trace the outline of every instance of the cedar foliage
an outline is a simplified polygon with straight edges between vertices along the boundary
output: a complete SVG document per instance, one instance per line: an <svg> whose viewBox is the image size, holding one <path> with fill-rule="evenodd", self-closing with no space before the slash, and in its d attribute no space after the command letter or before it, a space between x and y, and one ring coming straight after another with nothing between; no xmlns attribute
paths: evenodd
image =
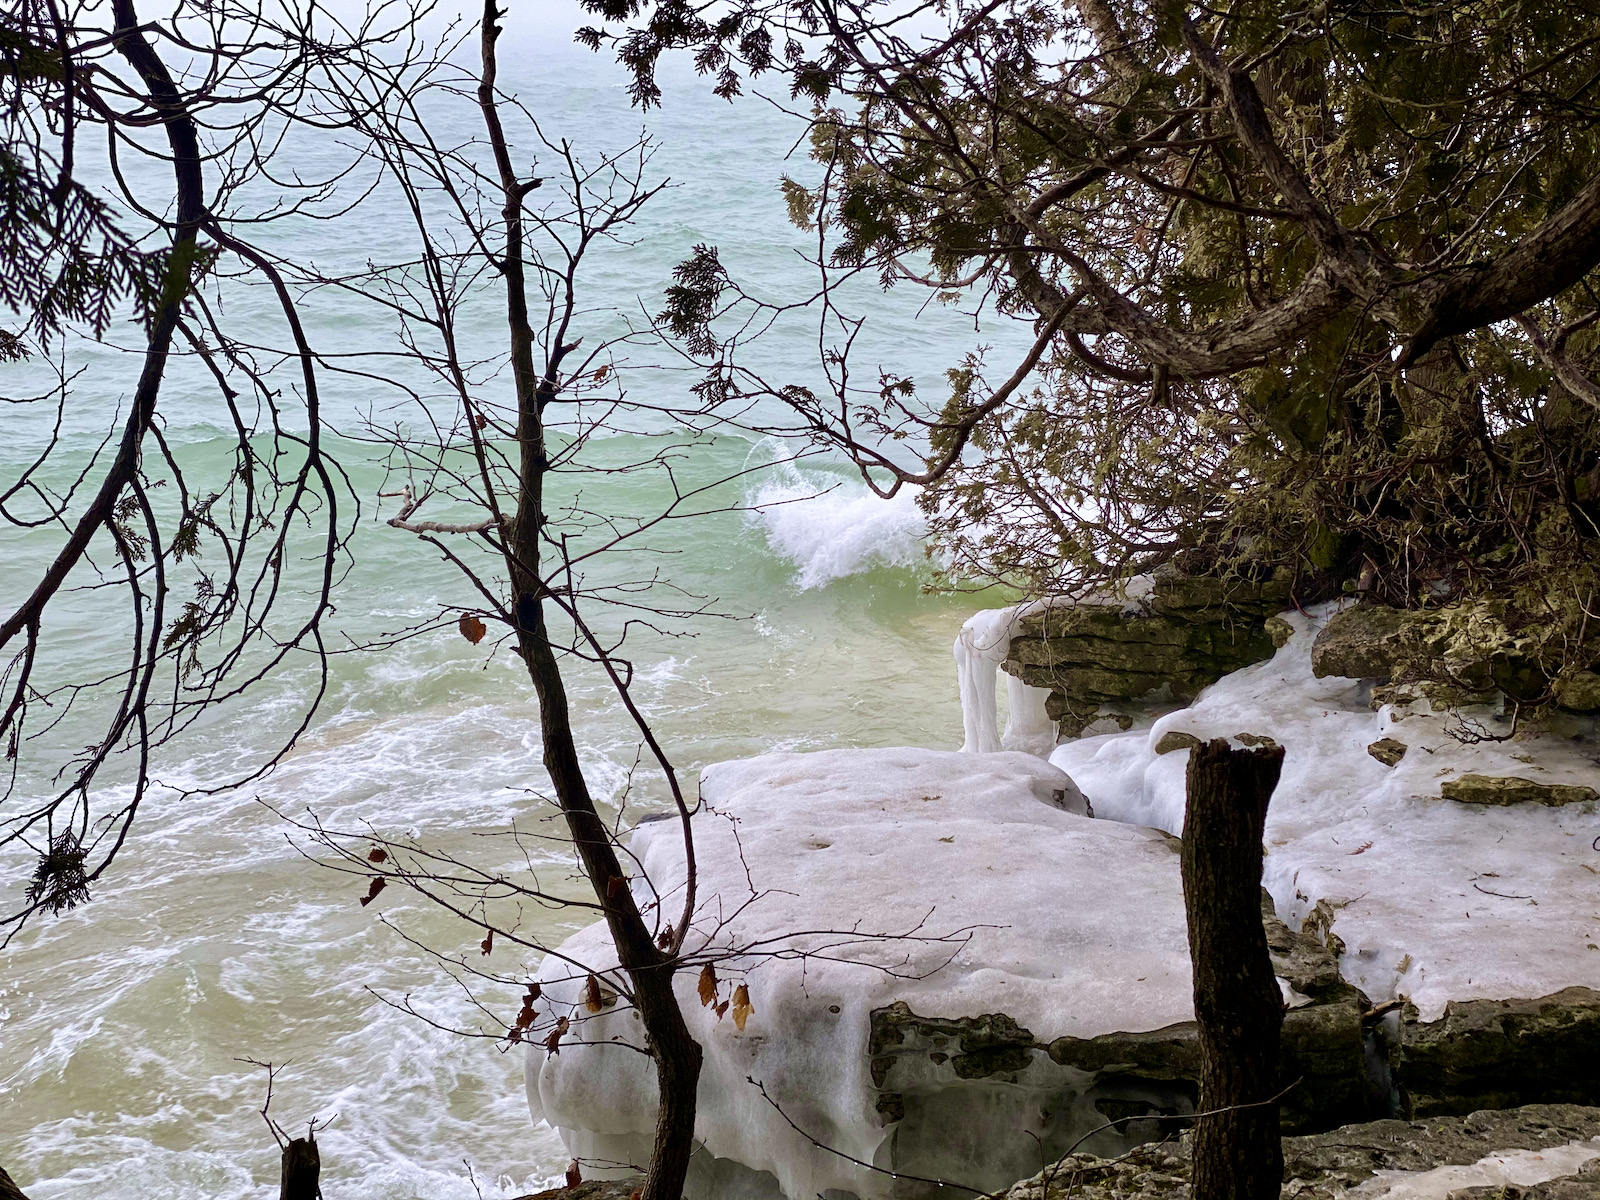
<svg viewBox="0 0 1600 1200"><path fill-rule="evenodd" d="M1594 270L1600 258L1600 18L1594 4L1250 3L1224 13L1147 0L958 4L947 11L949 37L910 34L889 5L790 0L703 8L587 0L614 28L588 31L645 80L662 51L689 45L723 92L737 91L739 73L786 72L793 96L814 102L811 147L821 182L783 185L795 223L824 233L831 267L876 272L885 286L925 286L950 303L987 304L1032 324L1044 347L1036 370L1009 394L1001 384L1017 363L976 349L950 371L945 392L890 376L824 406L807 392L797 402L813 435L847 451L866 473L918 485L949 580L1002 579L1034 593L1072 593L1174 561L1193 570L1293 577L1301 603L1360 588L1383 602L1412 608L1492 594L1545 633L1551 675L1587 664L1600 558L1600 303ZM882 453L885 437L918 439L922 463ZM736 373L713 362L725 392Z"/></svg>

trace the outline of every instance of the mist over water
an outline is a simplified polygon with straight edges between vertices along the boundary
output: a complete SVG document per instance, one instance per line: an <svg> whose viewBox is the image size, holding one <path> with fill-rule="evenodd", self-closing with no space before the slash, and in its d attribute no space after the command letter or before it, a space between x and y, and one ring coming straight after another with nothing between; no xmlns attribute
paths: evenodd
<svg viewBox="0 0 1600 1200"><path fill-rule="evenodd" d="M476 954L477 931L396 888L362 909L363 880L310 862L306 839L278 814L415 837L489 867L520 868L523 852L492 833L547 820L532 689L514 659L444 632L333 659L329 695L309 733L274 773L243 789L177 800L173 789L207 787L268 753L291 725L315 672L305 661L181 737L156 765L162 788L146 802L129 845L88 906L29 928L0 954L0 1142L6 1167L35 1200L275 1195L278 1153L259 1114L266 1074L243 1058L282 1063L272 1114L293 1132L314 1115L338 1116L319 1137L329 1200L465 1200L531 1191L557 1177L567 1158L551 1130L531 1125L522 1094L520 1052L449 1034L395 1007L402 1000L443 1026L493 1027L436 962L395 931L454 954ZM675 637L637 642L638 698L688 783L705 763L774 749L961 744L960 715L948 648L961 622L982 600L923 596L922 519L911 492L881 502L843 467L803 462L732 484L729 511L665 527L651 542L673 583L727 616L699 618ZM646 209L633 246L608 252L590 278L597 327L616 320L604 310L657 306L674 267L697 241L717 244L732 271L777 295L811 282L776 186L802 126L755 97L727 107L674 64L664 107L646 119L660 146L651 168L679 183ZM472 600L461 581L431 550L374 518L385 476L368 445L338 446L365 509L335 624L352 646ZM550 133L583 147L614 145L644 124L609 61L566 47L563 34L507 61L504 72ZM945 310L913 320L921 296L878 295L866 285L872 317L858 347L865 362L932 379L973 346L1006 337ZM574 666L568 686L594 791L639 813L663 802L658 782L633 770L638 737L603 677ZM168 440L202 474L227 470L223 428L206 385L179 371L162 401ZM68 443L83 463L114 418L108 403L131 387L115 335L93 355L105 403L75 405ZM721 480L773 455L749 437L695 438L683 469L693 480ZM86 599L64 605L54 632L76 666L98 662L119 644ZM759 350L765 370L782 377L814 377L815 331L781 327ZM365 345L380 334L328 294L315 299L311 338ZM6 534L0 609L15 603L50 543ZM641 513L662 504L661 481L615 475L587 500ZM394 397L356 380L342 380L329 399L345 426ZM230 316L281 342L270 305L247 294ZM629 388L680 398L693 380L664 370L635 377ZM34 430L8 425L0 472L26 460ZM554 841L533 862L556 880L570 872L570 856ZM0 856L6 887L18 890L30 869L25 855ZM618 458L634 457L659 432L615 438ZM367 253L401 239L365 217ZM336 256L346 230L301 231ZM477 336L495 338L499 309L483 306ZM494 966L510 972L517 950L500 948ZM558 938L560 914L534 929ZM511 994L480 997L510 1013ZM0 391L26 391L13 372Z"/></svg>

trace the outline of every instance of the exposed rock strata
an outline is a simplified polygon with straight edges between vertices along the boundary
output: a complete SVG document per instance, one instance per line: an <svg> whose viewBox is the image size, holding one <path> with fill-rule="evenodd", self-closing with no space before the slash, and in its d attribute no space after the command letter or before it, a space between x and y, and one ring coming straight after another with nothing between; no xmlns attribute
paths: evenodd
<svg viewBox="0 0 1600 1200"><path fill-rule="evenodd" d="M1292 629L1274 615L1291 603L1288 580L1257 582L1183 576L1169 569L1157 572L1147 593L1125 603L1107 600L1055 605L1018 620L1003 669L1030 685L1051 690L1045 710L1060 723L1063 736L1075 736L1100 714L1122 717L1126 729L1139 702L1186 701L1227 673L1270 657Z"/></svg>
<svg viewBox="0 0 1600 1200"><path fill-rule="evenodd" d="M1518 804L1541 804L1552 807L1600 801L1600 790L1581 785L1547 783L1518 776L1489 776L1478 774L1465 774L1441 784L1441 793L1444 798L1463 803L1502 806Z"/></svg>
<svg viewBox="0 0 1600 1200"><path fill-rule="evenodd" d="M1512 1107L1535 1095L1547 1102L1600 1104L1600 991L1576 986L1533 1000L1471 1000L1450 1003L1442 1020L1419 1022L1413 1009L1404 1015L1395 1059L1395 1076L1406 1111L1417 1116L1467 1113L1479 1109Z"/></svg>

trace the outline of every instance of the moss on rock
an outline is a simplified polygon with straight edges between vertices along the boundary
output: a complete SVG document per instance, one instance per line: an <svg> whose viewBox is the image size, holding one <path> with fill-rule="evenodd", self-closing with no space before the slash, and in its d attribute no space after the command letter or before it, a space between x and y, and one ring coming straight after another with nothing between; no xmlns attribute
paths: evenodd
<svg viewBox="0 0 1600 1200"><path fill-rule="evenodd" d="M1455 689L1465 697L1498 691L1521 702L1548 700L1557 663L1544 643L1557 632L1515 615L1505 601L1491 599L1424 610L1406 610L1363 604L1333 615L1319 634L1312 647L1312 670L1317 677L1336 676L1363 679L1437 682ZM1580 686L1574 695L1585 696Z"/></svg>
<svg viewBox="0 0 1600 1200"><path fill-rule="evenodd" d="M1467 804L1502 806L1532 803L1554 806L1600 801L1600 791L1586 786L1546 783L1517 776L1494 777L1477 774L1465 774L1456 779L1447 781L1440 788L1444 798Z"/></svg>
<svg viewBox="0 0 1600 1200"><path fill-rule="evenodd" d="M1424 1024L1408 1011L1402 1025L1396 1071L1407 1112L1420 1116L1468 1113L1479 1109L1506 1108L1532 1100L1600 1105L1600 992L1575 986L1541 998L1529 1000L1468 1000L1449 1003L1442 1019Z"/></svg>

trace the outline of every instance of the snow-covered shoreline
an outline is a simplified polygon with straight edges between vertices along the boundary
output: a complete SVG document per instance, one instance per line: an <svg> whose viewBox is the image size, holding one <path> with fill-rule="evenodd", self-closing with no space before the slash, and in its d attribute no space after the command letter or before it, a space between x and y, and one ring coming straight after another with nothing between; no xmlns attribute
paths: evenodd
<svg viewBox="0 0 1600 1200"><path fill-rule="evenodd" d="M1352 998L1306 1012L1294 1036L1382 1082L1370 1105L1401 1103L1406 1080L1387 1075L1410 1052L1422 1095L1432 1056L1452 1054L1452 1012L1494 1024L1493 1004L1534 1005L1524 1024L1543 1049L1574 1003L1581 1038L1600 1028L1600 827L1594 803L1481 806L1441 797L1442 784L1468 776L1521 776L1582 789L1600 778L1593 742L1526 731L1516 739L1463 741L1446 727L1462 715L1371 704L1371 682L1314 676L1310 649L1335 606L1282 614L1282 643L1272 657L1222 677L1182 708L1154 712L1131 728L1056 745L1040 690L1008 674L1013 720L1001 736L992 697L1011 635L1032 609L979 614L965 626L956 653L968 721L965 754L911 749L770 755L708 767L701 782L708 809L695 819L702 903L690 949L718 959L719 995L742 982L753 1010L741 1029L698 1001L692 972L679 973L679 995L708 1054L700 1091L700 1173L690 1186L705 1194L890 1197L894 1180L859 1164L992 1187L1026 1171L1017 1145L1061 1147L1113 1111L1184 1112L1193 1098L1182 1081L1192 1012L1182 898L1172 837L1182 832L1186 746L1216 736L1285 746L1284 773L1268 814L1265 884L1289 930L1303 929L1367 1003L1394 1011L1365 1025ZM546 1018L570 1017L574 1032L557 1054L528 1050L529 1103L586 1162L640 1163L654 1127L655 1079L626 1004L585 1014L578 961L602 973L616 963L602 924L574 936L541 970ZM674 823L645 823L632 835L640 903L668 902L685 877ZM1468 1066L1454 1096L1423 1096L1427 1105L1467 1103L1490 1066ZM1143 1037L1168 1046L1148 1062L1130 1047Z"/></svg>

